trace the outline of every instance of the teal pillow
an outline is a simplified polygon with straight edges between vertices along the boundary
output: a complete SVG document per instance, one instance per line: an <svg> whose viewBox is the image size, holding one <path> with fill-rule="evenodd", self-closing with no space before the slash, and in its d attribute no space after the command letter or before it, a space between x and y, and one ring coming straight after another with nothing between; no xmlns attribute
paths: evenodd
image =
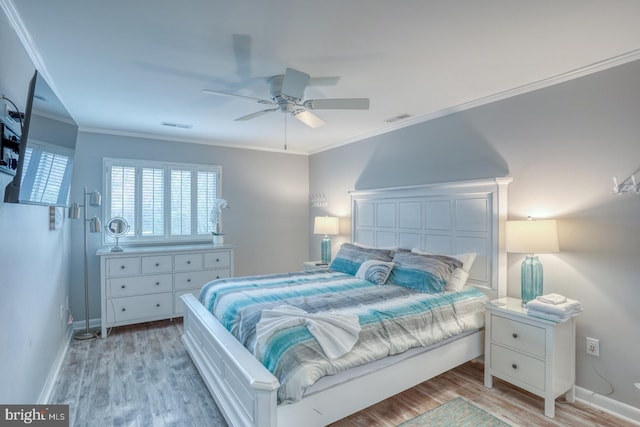
<svg viewBox="0 0 640 427"><path fill-rule="evenodd" d="M407 251L401 250L395 253L393 260L394 266L388 280L391 283L412 289L424 293L437 293L444 292L446 284L455 269L462 267L462 262L452 257L441 255L425 255L417 254Z"/></svg>

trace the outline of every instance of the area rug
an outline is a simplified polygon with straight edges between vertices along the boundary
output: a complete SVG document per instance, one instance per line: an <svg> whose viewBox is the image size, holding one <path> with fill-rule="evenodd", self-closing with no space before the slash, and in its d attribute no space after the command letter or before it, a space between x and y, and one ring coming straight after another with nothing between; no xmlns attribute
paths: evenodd
<svg viewBox="0 0 640 427"><path fill-rule="evenodd" d="M457 427L509 427L510 425L502 421L480 408L468 402L460 397L454 399L419 416L403 423L398 427L438 427L436 426Z"/></svg>

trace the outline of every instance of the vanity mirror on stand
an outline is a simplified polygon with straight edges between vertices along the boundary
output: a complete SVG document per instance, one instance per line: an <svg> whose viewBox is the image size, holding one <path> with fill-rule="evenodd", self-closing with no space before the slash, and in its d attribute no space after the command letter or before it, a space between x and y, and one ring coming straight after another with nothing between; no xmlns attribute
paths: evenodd
<svg viewBox="0 0 640 427"><path fill-rule="evenodd" d="M125 236L129 230L130 227L128 223L124 218L120 217L114 217L109 220L106 225L105 228L107 235L116 239L116 243L114 247L112 247L111 252L122 252L123 248L119 246L119 238Z"/></svg>

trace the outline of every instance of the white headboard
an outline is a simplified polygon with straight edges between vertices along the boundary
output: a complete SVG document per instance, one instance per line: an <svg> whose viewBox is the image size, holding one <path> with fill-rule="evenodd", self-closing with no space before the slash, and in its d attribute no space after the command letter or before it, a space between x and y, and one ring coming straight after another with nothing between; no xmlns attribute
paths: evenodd
<svg viewBox="0 0 640 427"><path fill-rule="evenodd" d="M472 252L478 253L470 273L469 283L482 289L491 299L506 296L506 254L504 250L504 232L507 215L507 187L513 178L507 177L487 180L457 182L357 191L351 192L352 208L352 242L382 248L417 248L434 253L451 255Z"/></svg>

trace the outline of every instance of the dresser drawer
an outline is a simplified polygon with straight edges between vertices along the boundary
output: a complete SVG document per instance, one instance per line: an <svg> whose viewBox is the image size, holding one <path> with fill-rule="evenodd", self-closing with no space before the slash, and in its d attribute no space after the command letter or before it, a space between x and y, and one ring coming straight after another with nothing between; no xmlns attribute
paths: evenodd
<svg viewBox="0 0 640 427"><path fill-rule="evenodd" d="M184 312L184 304L180 296L187 294L191 294L198 298L200 294L200 288L197 289L187 290L176 292L174 294L174 311L177 316L182 316Z"/></svg>
<svg viewBox="0 0 640 427"><path fill-rule="evenodd" d="M170 255L161 255L159 256L143 256L141 259L141 268L142 274L169 273L173 271L172 256Z"/></svg>
<svg viewBox="0 0 640 427"><path fill-rule="evenodd" d="M111 323L128 321L136 319L153 318L170 317L173 312L173 293L170 292L147 295L107 299L107 322Z"/></svg>
<svg viewBox="0 0 640 427"><path fill-rule="evenodd" d="M192 254L179 254L175 255L175 271L193 271L202 270L203 266L203 253L194 253Z"/></svg>
<svg viewBox="0 0 640 427"><path fill-rule="evenodd" d="M545 330L544 328L531 325L506 318L496 315L491 315L491 340L517 350L525 352L539 357L544 358L546 353L545 348Z"/></svg>
<svg viewBox="0 0 640 427"><path fill-rule="evenodd" d="M140 275L140 257L119 257L115 258L107 259L107 263L106 267L107 271L107 276L111 277Z"/></svg>
<svg viewBox="0 0 640 427"><path fill-rule="evenodd" d="M204 253L204 269L221 268L226 268L230 267L231 259L229 251L222 251L218 252Z"/></svg>
<svg viewBox="0 0 640 427"><path fill-rule="evenodd" d="M115 297L162 292L168 292L172 290L173 278L173 274L165 274L163 275L157 275L139 276L107 279L106 284L107 297Z"/></svg>
<svg viewBox="0 0 640 427"><path fill-rule="evenodd" d="M543 391L545 390L545 363L542 361L507 348L493 344L491 346L491 357L490 364L492 370L512 378L522 383L536 388Z"/></svg>
<svg viewBox="0 0 640 427"><path fill-rule="evenodd" d="M174 287L177 290L192 289L199 288L210 281L219 278L229 277L230 271L225 269L221 269L219 270L206 270L193 272L177 273L174 276L175 280Z"/></svg>

